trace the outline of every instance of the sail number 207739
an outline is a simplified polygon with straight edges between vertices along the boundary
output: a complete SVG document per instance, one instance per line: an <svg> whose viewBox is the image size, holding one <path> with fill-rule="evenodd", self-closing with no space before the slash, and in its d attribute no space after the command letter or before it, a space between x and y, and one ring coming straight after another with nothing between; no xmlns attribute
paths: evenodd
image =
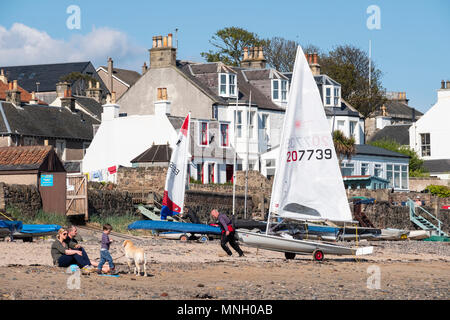
<svg viewBox="0 0 450 320"><path fill-rule="evenodd" d="M331 159L332 157L332 150L330 149L306 149L308 150L288 151L287 154L287 162L306 161L312 160L314 159L318 160Z"/></svg>

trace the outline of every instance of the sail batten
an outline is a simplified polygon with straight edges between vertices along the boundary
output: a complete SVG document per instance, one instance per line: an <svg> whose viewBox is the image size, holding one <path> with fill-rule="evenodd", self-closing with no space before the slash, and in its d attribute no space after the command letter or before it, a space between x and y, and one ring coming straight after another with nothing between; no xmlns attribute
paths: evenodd
<svg viewBox="0 0 450 320"><path fill-rule="evenodd" d="M278 160L272 190L270 209L270 213L285 218L311 220L352 221L352 218L327 118L317 86L303 51L299 45L297 50L296 59L285 116Z"/></svg>

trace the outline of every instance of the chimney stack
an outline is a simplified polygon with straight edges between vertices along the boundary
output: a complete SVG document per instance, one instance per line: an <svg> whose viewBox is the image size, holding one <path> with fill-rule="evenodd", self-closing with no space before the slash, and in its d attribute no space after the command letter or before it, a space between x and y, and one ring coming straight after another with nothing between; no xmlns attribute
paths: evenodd
<svg viewBox="0 0 450 320"><path fill-rule="evenodd" d="M115 97L115 92L110 92L112 93L107 95L107 100L105 105L103 105L103 111L101 115L101 121L107 121L112 120L118 117L119 117L119 112L120 106L116 104Z"/></svg>
<svg viewBox="0 0 450 320"><path fill-rule="evenodd" d="M109 57L108 60L108 78L109 86L108 90L111 92L113 92L114 88L113 87L113 61L111 57Z"/></svg>
<svg viewBox="0 0 450 320"><path fill-rule="evenodd" d="M62 98L64 97L64 94L66 90L70 88L70 84L67 82L58 82L56 85L56 89L57 97Z"/></svg>
<svg viewBox="0 0 450 320"><path fill-rule="evenodd" d="M8 80L4 73L4 71L2 68L0 71L0 82L1 80L4 84L8 84Z"/></svg>
<svg viewBox="0 0 450 320"><path fill-rule="evenodd" d="M95 88L94 86L93 86L91 81L89 81L88 84L88 89L85 90L86 94L87 97L92 98L98 102L99 103L103 102L102 101L102 89L100 88L100 84L97 80Z"/></svg>
<svg viewBox="0 0 450 320"><path fill-rule="evenodd" d="M6 92L6 102L9 102L15 105L16 106L20 106L21 104L21 92L18 88L17 80L13 80L15 81L9 83L8 85L8 89Z"/></svg>
<svg viewBox="0 0 450 320"><path fill-rule="evenodd" d="M153 42L153 47L149 50L150 54L150 68L162 68L172 66L176 66L176 48L173 47L173 35L168 33L168 36L155 36L152 38Z"/></svg>
<svg viewBox="0 0 450 320"><path fill-rule="evenodd" d="M253 47L249 48L245 47L244 50L244 56L241 62L241 67L255 69L265 69L267 60L265 59L262 47Z"/></svg>
<svg viewBox="0 0 450 320"><path fill-rule="evenodd" d="M157 98L155 102L154 103L155 111L155 115L163 115L170 114L171 112L171 103L172 102L168 101L167 88L158 88L157 91Z"/></svg>
<svg viewBox="0 0 450 320"><path fill-rule="evenodd" d="M314 54L309 54L309 64L313 75L316 76L320 75L321 73L321 67L318 63L318 54L316 53L312 53Z"/></svg>
<svg viewBox="0 0 450 320"><path fill-rule="evenodd" d="M35 91L34 90L31 94L31 98L29 102L29 104L33 105L34 104L39 104L39 102L37 98L36 97Z"/></svg>
<svg viewBox="0 0 450 320"><path fill-rule="evenodd" d="M72 95L72 92L70 88L69 88L64 91L64 97L61 98L61 107L65 107L69 109L71 112L75 112L76 111L75 106L75 99Z"/></svg>
<svg viewBox="0 0 450 320"><path fill-rule="evenodd" d="M148 68L146 64L146 63L145 61L142 67L142 75L143 75L147 72Z"/></svg>

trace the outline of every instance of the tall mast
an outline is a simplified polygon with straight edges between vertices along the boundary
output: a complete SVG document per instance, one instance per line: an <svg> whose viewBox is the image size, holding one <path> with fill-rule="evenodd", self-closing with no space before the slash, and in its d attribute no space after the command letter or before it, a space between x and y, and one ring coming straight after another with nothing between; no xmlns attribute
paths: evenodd
<svg viewBox="0 0 450 320"><path fill-rule="evenodd" d="M236 107L234 113L234 123L233 121L234 127L233 133L234 135L234 155L233 174L233 209L232 213L234 217L235 213L235 209L236 197L235 193L236 187L236 174L237 158L237 154L236 150L237 146L236 143L237 139L236 128L237 115L238 109L238 96L237 94L236 101Z"/></svg>
<svg viewBox="0 0 450 320"><path fill-rule="evenodd" d="M246 158L247 166L246 164L245 184L245 192L244 219L248 218L247 217L247 201L248 183L248 179L249 159L249 148L250 128L250 118L251 110L250 112L251 98L251 92L250 90L250 95L249 102L247 110L247 132L246 153Z"/></svg>

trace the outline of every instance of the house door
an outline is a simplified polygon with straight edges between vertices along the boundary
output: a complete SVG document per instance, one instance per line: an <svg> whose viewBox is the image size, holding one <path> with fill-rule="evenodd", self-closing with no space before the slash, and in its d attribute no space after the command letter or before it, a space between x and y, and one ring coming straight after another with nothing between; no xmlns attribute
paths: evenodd
<svg viewBox="0 0 450 320"><path fill-rule="evenodd" d="M226 182L233 182L233 165L231 164L227 164L226 167Z"/></svg>
<svg viewBox="0 0 450 320"><path fill-rule="evenodd" d="M214 168L215 164L213 162L212 164L208 164L208 183L213 183L215 182L214 177Z"/></svg>

